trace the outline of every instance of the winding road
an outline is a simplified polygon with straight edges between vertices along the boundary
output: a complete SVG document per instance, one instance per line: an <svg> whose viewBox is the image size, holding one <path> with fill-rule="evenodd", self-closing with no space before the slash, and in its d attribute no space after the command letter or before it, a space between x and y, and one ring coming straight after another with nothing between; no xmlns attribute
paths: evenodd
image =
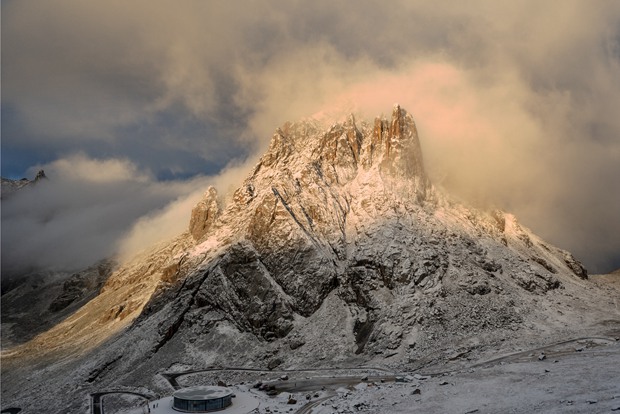
<svg viewBox="0 0 620 414"><path fill-rule="evenodd" d="M107 395L114 394L125 394L137 396L145 399L147 404L147 410L148 408L148 402L152 400L158 399L158 396L154 394L148 394L131 391L121 390L108 390L110 391L105 391L93 393L90 394L91 410L91 414L105 414L103 402L103 397Z"/></svg>
<svg viewBox="0 0 620 414"><path fill-rule="evenodd" d="M182 387L178 383L177 378L188 375L209 372L252 372L265 373L284 374L306 372L331 372L343 370L352 371L360 371L364 372L371 371L375 371L384 372L393 376L394 372L385 368L377 367L359 367L349 368L345 367L323 368L302 369L284 370L272 370L252 368L236 367L220 367L216 368L210 368L182 371L178 372L164 373L159 374L168 381L171 386L176 390Z"/></svg>

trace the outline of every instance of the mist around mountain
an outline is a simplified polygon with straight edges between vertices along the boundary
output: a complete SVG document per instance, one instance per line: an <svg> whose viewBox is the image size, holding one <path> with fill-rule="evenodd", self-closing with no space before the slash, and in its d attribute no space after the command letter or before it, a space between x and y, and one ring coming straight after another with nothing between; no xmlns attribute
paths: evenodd
<svg viewBox="0 0 620 414"><path fill-rule="evenodd" d="M81 271L97 262L117 256L120 251L126 258L160 241L170 239L184 230L193 205L199 201L204 186L213 179L202 176L183 181L158 182L146 171L139 168L129 160L96 159L77 153L44 165L47 179L42 181L28 180L4 180L14 184L30 182L18 191L8 193L3 188L2 209L2 274L3 290L18 283L38 274L53 272L71 275Z"/></svg>
<svg viewBox="0 0 620 414"><path fill-rule="evenodd" d="M326 127L313 119L285 124L275 131L270 146L229 202L212 187L194 208L185 232L113 268L98 265L78 274L45 297L41 286L27 285L3 295L2 403L20 407L29 412L86 412L89 393L114 388L143 389L162 395L172 392L162 373L212 367L244 367L270 371L302 369L352 369L371 366L405 375L451 369L455 373L478 361L582 337L602 337L611 360L618 354L614 339L620 330L619 287L588 275L581 263L568 252L551 245L520 224L515 216L499 210L481 211L467 206L433 185L426 172L415 122L408 112L396 104L390 116L367 121L352 116ZM37 335L24 336L17 313L49 318L34 328ZM18 308L18 304L35 295L48 307ZM439 401L431 412L460 412L456 406L443 407ZM412 401L386 391L388 396L404 407ZM359 405L356 411L375 412L381 408ZM528 407L529 401L514 401L506 407ZM349 410L353 406L342 400L334 405ZM248 381L228 373L229 381Z"/></svg>

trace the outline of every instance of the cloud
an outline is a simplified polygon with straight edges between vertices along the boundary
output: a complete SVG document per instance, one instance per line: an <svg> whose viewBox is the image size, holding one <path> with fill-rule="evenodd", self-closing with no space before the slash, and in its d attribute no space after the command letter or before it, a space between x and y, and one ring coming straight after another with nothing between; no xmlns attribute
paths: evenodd
<svg viewBox="0 0 620 414"><path fill-rule="evenodd" d="M77 153L72 155L67 158L59 159L44 167L53 175L66 182L71 182L97 184L132 183L145 183L152 179L150 175L138 170L136 166L126 159L106 159L100 160L87 158L84 154ZM40 166L30 168L30 172L34 173Z"/></svg>
<svg viewBox="0 0 620 414"><path fill-rule="evenodd" d="M49 179L39 182L13 194L2 201L2 270L4 276L13 276L40 269L68 271L78 270L104 258L114 257L124 260L160 242L173 238L188 229L191 211L209 186L214 186L225 201L244 176L249 164L256 163L253 159L228 165L216 176L200 176L190 180L159 182L146 171L140 171L131 161L118 159L91 159L82 154L75 154L38 167L44 169Z"/></svg>
<svg viewBox="0 0 620 414"><path fill-rule="evenodd" d="M114 160L117 171L133 165L133 175L144 174L142 188L134 197L144 197L141 223L147 223L157 211L172 216L164 206L176 199L179 212L190 191L181 180L194 176L215 176L230 163L256 158L268 143L273 130L285 121L321 114L330 118L343 111L354 111L371 117L388 111L396 101L413 113L419 128L427 166L434 181L473 203L506 208L551 242L574 251L594 272L620 266L620 201L614 188L620 177L620 118L616 114L620 101L620 5L612 0L590 3L568 0L559 7L530 0L512 3L476 1L456 5L402 0L386 4L370 0L355 2L250 1L241 6L220 1L132 1L84 2L73 0L41 3L9 1L3 3L3 143L3 158L34 152L61 160L78 150L89 160ZM104 203L94 195L93 204L69 196L72 206ZM126 196L121 192L108 191L108 199ZM102 182L93 188L108 188Z"/></svg>
<svg viewBox="0 0 620 414"><path fill-rule="evenodd" d="M149 179L148 174L140 173L128 160L92 160L82 155L74 155L43 166L49 178L2 200L2 257L3 275L41 268L50 268L64 270L75 270L113 254L115 242L137 218L154 208L163 206L180 191L172 185L156 183Z"/></svg>

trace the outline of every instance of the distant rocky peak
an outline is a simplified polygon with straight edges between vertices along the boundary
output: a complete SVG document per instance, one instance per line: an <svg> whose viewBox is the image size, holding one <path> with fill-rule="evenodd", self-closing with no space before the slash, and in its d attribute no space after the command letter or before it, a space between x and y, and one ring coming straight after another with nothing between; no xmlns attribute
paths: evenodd
<svg viewBox="0 0 620 414"><path fill-rule="evenodd" d="M47 177L43 169L42 169L38 171L35 177L34 182L39 181L43 179L47 179Z"/></svg>
<svg viewBox="0 0 620 414"><path fill-rule="evenodd" d="M23 178L16 180L1 178L2 185L1 194L0 198L5 199L11 196L15 193L20 190L31 186L48 179L44 171L45 170L39 170L37 174L33 180L29 180L28 178Z"/></svg>

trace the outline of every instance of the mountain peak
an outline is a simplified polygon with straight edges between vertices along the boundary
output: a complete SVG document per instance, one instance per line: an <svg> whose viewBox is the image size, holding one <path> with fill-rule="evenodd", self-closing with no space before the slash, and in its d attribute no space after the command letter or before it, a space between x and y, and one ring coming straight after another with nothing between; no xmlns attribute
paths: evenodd
<svg viewBox="0 0 620 414"><path fill-rule="evenodd" d="M424 169L423 162L422 152L415 123L412 116L397 104L393 107L392 117L387 131L383 127L386 124L381 119L382 132L387 132L385 139L385 148L382 166L383 169L388 171L393 175L407 178L416 177L426 179L426 173ZM376 119L375 126L379 125Z"/></svg>
<svg viewBox="0 0 620 414"><path fill-rule="evenodd" d="M372 125L364 120L358 121L352 113L343 122L335 123L325 129L319 122L313 121L287 122L275 131L269 148L260 161L254 173L265 168L273 168L278 171L302 171L309 165L313 165L330 184L346 185L360 175L374 172L393 187L409 187L407 193L415 193L418 199L423 199L431 186L424 168L422 151L415 123L411 115L397 104L393 108L391 119L377 117Z"/></svg>

